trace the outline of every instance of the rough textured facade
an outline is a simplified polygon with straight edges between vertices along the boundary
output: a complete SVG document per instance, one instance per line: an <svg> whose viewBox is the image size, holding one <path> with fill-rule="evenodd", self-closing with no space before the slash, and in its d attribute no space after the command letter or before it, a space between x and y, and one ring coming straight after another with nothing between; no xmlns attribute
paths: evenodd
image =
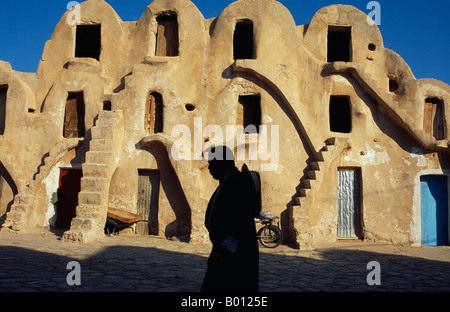
<svg viewBox="0 0 450 312"><path fill-rule="evenodd" d="M193 241L205 239L204 216L208 200L218 183L209 176L206 161L198 156L204 146L220 140L205 128L217 124L225 134L226 125L251 124L266 126L267 132L239 133L227 138L237 153L240 147L248 153L255 146L279 147L279 154L268 159L241 157L239 167L244 163L260 177L262 209L280 216L283 230L287 237L302 248L312 247L316 242L348 237L410 245L422 244L421 179L427 175L450 176L449 145L450 121L450 86L434 79L416 79L408 66L400 56L385 47L378 26L367 24L367 15L352 6L334 5L318 10L308 25L296 26L290 12L280 3L270 0L241 0L231 4L216 18L206 20L190 0L154 0L137 22L123 22L111 7L103 0L89 0L64 15L46 45L36 74L15 72L7 62L0 62L0 134L1 188L0 211L2 230L31 232L43 227L71 227L62 236L67 241L89 242L103 235L109 208L144 215L149 224L137 223L136 232ZM192 132L191 143L179 148L181 133L173 132L181 125ZM178 159L174 150L190 155L192 159ZM77 8L80 14L79 23L70 23ZM350 204L343 201L342 194L354 196Z"/></svg>

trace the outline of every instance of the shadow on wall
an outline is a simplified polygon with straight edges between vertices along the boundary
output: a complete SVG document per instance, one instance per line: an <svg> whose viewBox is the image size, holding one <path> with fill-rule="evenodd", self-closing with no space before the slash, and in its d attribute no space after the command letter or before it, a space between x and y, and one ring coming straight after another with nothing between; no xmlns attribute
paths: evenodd
<svg viewBox="0 0 450 312"><path fill-rule="evenodd" d="M28 291L75 292L199 292L206 269L208 254L197 255L190 253L173 252L155 248L117 245L108 247L87 258L82 255L86 252L72 252L77 258L71 258L50 253L31 250L14 246L0 246L1 279L0 292ZM312 253L307 251L297 256L260 252L260 263L259 282L261 292L317 292L321 291L338 292L378 291L383 292L414 291L421 292L450 291L450 262L437 261L401 255L382 254L358 250L334 249L327 249ZM71 271L66 265L72 261L78 261L81 269L81 286L69 286L65 280ZM377 261L380 265L380 285L369 286L366 280L372 269L367 269L367 263ZM90 248L87 244L75 248Z"/></svg>
<svg viewBox="0 0 450 312"><path fill-rule="evenodd" d="M176 216L176 220L166 226L165 231L165 238L176 237L183 241L189 242L191 231L191 209L174 168L171 163L165 146L160 141L153 141L144 147L138 144L137 148L150 152L156 159L158 170L160 171L161 185L172 209Z"/></svg>
<svg viewBox="0 0 450 312"><path fill-rule="evenodd" d="M14 202L14 198L18 193L17 187L14 182L14 181L9 173L0 161L0 202L2 206L0 206L0 227L5 222L7 213L10 212L12 206ZM2 207L6 207L3 211Z"/></svg>

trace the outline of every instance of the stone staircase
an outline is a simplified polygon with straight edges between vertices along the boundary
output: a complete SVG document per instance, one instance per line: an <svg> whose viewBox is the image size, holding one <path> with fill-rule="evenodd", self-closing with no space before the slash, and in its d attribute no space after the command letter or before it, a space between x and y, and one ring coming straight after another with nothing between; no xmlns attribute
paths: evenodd
<svg viewBox="0 0 450 312"><path fill-rule="evenodd" d="M78 197L78 205L76 211L76 216L72 221L70 230L64 233L62 240L82 243L86 243L95 240L103 235L108 209L108 191L111 177L117 166L116 160L120 152L121 142L123 134L123 116L122 111L101 111L96 124L92 129L92 139L90 143L90 149L86 154L86 158L85 162L82 166L83 174L81 181L81 190Z"/></svg>
<svg viewBox="0 0 450 312"><path fill-rule="evenodd" d="M13 154L7 149L2 151L2 157L6 160L9 165L8 169L17 174L17 180L15 181L18 192L18 194L14 196L14 201L10 209L6 214L6 221L2 224L1 231L15 231L17 232L23 229L25 224L27 208L32 199L27 192L26 182L21 179L23 172L21 168L20 159Z"/></svg>
<svg viewBox="0 0 450 312"><path fill-rule="evenodd" d="M15 195L14 202L9 212L7 212L7 216L5 221L2 225L1 231L10 231L19 232L25 229L26 227L27 212L29 211L35 198L31 195L22 193Z"/></svg>
<svg viewBox="0 0 450 312"><path fill-rule="evenodd" d="M326 140L324 145L318 154L318 159L313 161L308 162L308 164L297 188L297 193L293 196L294 204L288 208L289 213L290 227L292 231L291 236L291 241L295 243L301 250L312 250L315 246L310 221L310 210L313 209L316 196L321 196L318 192L324 176L333 159L336 157L336 152L349 147L348 139L342 138L331 138Z"/></svg>
<svg viewBox="0 0 450 312"><path fill-rule="evenodd" d="M7 214L6 220L2 226L2 231L7 231L9 230L19 232L27 229L28 225L28 215L34 211L34 195L38 188L40 187L43 180L48 174L58 160L69 150L76 147L81 142L77 139L67 139L58 143L49 151L42 164L38 167L37 171L29 185L21 187L21 191L15 196L13 205L12 205L10 210Z"/></svg>

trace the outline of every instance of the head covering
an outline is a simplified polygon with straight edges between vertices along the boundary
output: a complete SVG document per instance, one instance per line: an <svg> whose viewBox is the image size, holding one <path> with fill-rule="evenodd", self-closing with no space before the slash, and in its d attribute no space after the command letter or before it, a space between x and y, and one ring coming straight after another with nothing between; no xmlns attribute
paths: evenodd
<svg viewBox="0 0 450 312"><path fill-rule="evenodd" d="M220 145L222 146L212 146L207 149L203 152L203 156L209 161L207 162L216 161L224 161L232 163L234 165L235 161L234 156L232 151L229 147L225 145Z"/></svg>

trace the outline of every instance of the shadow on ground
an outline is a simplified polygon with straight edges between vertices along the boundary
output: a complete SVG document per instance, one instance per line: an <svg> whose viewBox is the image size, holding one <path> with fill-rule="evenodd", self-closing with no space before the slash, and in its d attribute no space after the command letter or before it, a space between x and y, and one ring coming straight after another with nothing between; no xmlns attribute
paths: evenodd
<svg viewBox="0 0 450 312"><path fill-rule="evenodd" d="M44 252L40 252L13 246L0 246L0 291L40 291L63 292L67 291L96 292L198 292L206 269L207 256L168 251L150 247L120 246L108 247L86 259L71 258ZM400 255L382 254L357 250L331 249L315 253L315 258L308 253L290 256L264 252L260 252L260 290L264 292L293 292L316 291L338 292L345 291L418 291L422 292L435 291L450 291L450 262L438 261ZM81 286L68 286L66 279L71 270L67 270L67 263L75 260L81 264ZM367 264L372 261L378 261L381 267L380 276L381 286L369 286L366 281L367 275L372 271L367 269Z"/></svg>

